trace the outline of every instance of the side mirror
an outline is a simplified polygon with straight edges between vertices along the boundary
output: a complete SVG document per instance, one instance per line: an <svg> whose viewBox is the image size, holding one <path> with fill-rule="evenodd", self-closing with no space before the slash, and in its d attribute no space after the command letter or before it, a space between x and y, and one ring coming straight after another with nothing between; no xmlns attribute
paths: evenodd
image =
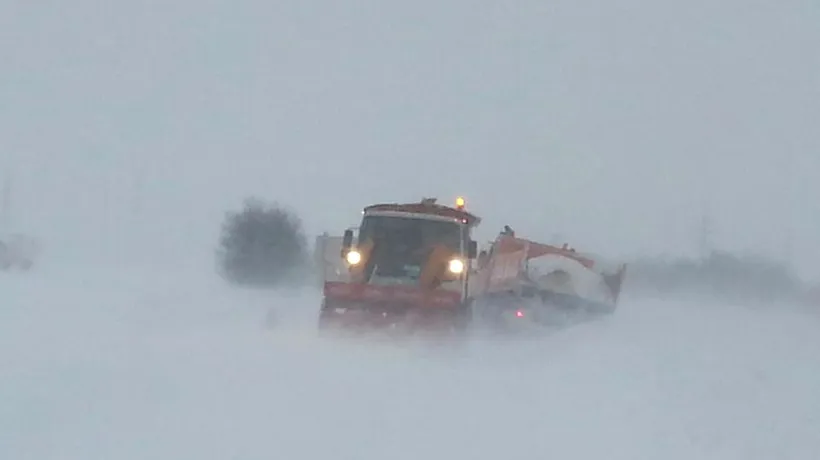
<svg viewBox="0 0 820 460"><path fill-rule="evenodd" d="M478 250L477 249L477 243L474 239L469 241L468 252L468 258L472 260L472 259L476 259Z"/></svg>
<svg viewBox="0 0 820 460"><path fill-rule="evenodd" d="M353 232L351 229L347 229L344 233L343 240L343 244L342 244L345 249L349 249L352 245L353 241Z"/></svg>
<svg viewBox="0 0 820 460"><path fill-rule="evenodd" d="M347 256L347 254L352 246L353 242L353 230L347 229L344 233L341 252L341 255L343 258Z"/></svg>

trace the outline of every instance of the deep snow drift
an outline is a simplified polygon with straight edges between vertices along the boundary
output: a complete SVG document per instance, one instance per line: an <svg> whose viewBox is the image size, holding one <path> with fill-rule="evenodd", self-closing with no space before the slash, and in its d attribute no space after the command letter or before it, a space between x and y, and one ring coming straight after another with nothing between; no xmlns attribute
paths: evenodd
<svg viewBox="0 0 820 460"><path fill-rule="evenodd" d="M314 326L319 292L276 293L232 290L213 275L156 270L43 267L26 274L2 274L0 285L0 459L24 459L473 459L811 459L820 456L820 319L812 314L786 308L766 310L727 306L624 300L617 315L543 339L500 343L474 341L463 347L366 345L317 339ZM263 327L267 307L277 308L278 327L272 331Z"/></svg>

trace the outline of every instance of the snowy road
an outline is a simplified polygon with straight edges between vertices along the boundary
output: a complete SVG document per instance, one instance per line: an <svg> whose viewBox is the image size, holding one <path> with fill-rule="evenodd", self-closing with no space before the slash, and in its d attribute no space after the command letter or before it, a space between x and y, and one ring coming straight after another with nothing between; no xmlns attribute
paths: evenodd
<svg viewBox="0 0 820 460"><path fill-rule="evenodd" d="M751 310L727 306L625 301L617 316L542 340L516 343L471 343L466 349L367 347L317 340L313 328L318 293L284 294L233 291L209 275L136 271L62 269L54 266L24 275L4 274L0 279L0 455L1 459L177 459L548 459L820 459L820 319L804 312ZM278 330L264 329L264 311L269 305L280 310Z"/></svg>

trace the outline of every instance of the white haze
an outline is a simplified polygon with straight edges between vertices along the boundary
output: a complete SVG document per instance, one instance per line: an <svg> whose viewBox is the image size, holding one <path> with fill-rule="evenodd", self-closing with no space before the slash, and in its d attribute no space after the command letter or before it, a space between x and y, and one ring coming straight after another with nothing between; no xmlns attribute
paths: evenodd
<svg viewBox="0 0 820 460"><path fill-rule="evenodd" d="M266 459L452 459L546 458L650 460L816 458L820 450L820 363L818 359L820 317L785 309L756 311L738 307L625 300L616 316L541 339L490 343L476 339L464 345L399 346L317 340L315 329L317 292L278 293L230 290L212 276L176 270L93 272L68 265L0 279L3 302L0 318L0 458L9 459ZM277 310L278 327L270 331L263 327L267 307Z"/></svg>
<svg viewBox="0 0 820 460"><path fill-rule="evenodd" d="M355 224L361 206L375 201L413 199L432 194L448 201L462 193L485 219L484 236L488 238L505 223L536 239L561 233L578 247L620 255L693 252L698 250L701 214L713 216L713 244L729 250L746 250L794 260L806 276L820 277L813 262L820 254L816 177L820 168L820 137L812 122L820 117L820 9L812 2L689 1L683 3L636 1L411 2L365 1L346 6L337 2L190 1L72 2L8 0L0 4L0 164L14 170L14 215L17 225L45 238L53 250L180 263L210 257L222 213L254 193L298 208L311 234Z"/></svg>
<svg viewBox="0 0 820 460"><path fill-rule="evenodd" d="M31 273L0 273L0 459L450 459L814 459L820 457L820 320L816 313L778 304L767 308L624 298L617 315L542 339L501 343L472 341L462 347L368 345L322 341L314 336L319 293L309 289L282 293L231 289L213 274L213 254L222 215L251 194L281 201L298 210L310 234L355 224L362 206L375 201L464 196L485 221L479 237L490 238L504 223L535 239L561 233L577 247L617 255L696 252L702 214L713 217L713 245L791 259L807 278L819 279L820 191L816 183L820 166L820 27L820 7L811 1L745 2L556 1L480 2L289 2L0 0L0 171L13 180L12 224L43 239L45 252ZM275 309L280 324L273 331L263 328L267 308Z"/></svg>

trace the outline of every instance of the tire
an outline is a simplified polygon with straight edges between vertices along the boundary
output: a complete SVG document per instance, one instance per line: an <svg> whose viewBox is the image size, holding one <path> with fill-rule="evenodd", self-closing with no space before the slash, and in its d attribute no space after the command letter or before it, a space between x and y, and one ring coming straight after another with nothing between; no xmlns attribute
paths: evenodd
<svg viewBox="0 0 820 460"><path fill-rule="evenodd" d="M454 314L454 330L456 333L463 334L468 332L473 322L473 311L472 298L458 307L457 311Z"/></svg>

